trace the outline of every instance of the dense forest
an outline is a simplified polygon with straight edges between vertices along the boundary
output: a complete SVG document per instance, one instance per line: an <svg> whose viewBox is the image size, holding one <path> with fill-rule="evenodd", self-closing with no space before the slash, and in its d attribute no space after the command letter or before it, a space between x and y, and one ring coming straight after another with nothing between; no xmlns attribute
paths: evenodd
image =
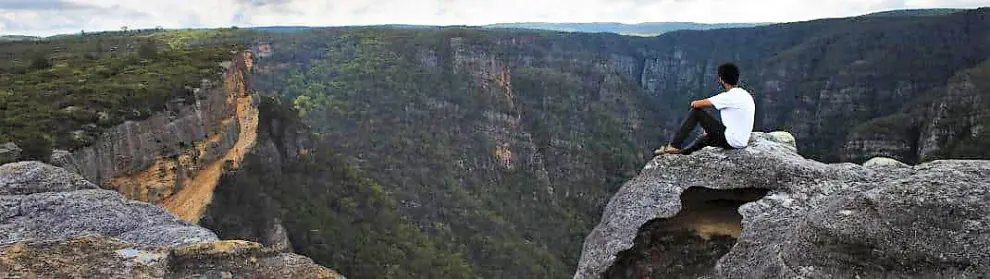
<svg viewBox="0 0 990 279"><path fill-rule="evenodd" d="M0 50L11 59L0 67L1 142L11 141L44 149L81 147L101 127L144 116L179 101L203 78L216 74L218 59L235 48L249 48L255 53L254 88L267 98L261 103L265 134L273 151L255 151L238 173L226 173L204 224L227 239L259 239L272 224L284 226L293 249L352 277L560 278L572 275L584 235L593 227L610 195L645 163L679 122L689 101L716 93L714 70L719 63L734 61L743 69L743 85L757 97L757 130L788 130L796 136L801 154L824 161L861 161L880 154L912 162L944 158L989 158L985 123L990 117L987 77L990 41L990 8L964 11L832 19L744 28L672 32L653 38L482 28L381 27L195 30L92 34L35 41L0 42ZM307 151L297 158L283 155L288 146Z"/></svg>

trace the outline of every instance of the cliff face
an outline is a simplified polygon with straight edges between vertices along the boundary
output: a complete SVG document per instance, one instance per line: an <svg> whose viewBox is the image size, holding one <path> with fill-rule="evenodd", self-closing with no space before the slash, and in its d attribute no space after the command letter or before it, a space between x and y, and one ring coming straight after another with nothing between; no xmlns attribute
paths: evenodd
<svg viewBox="0 0 990 279"><path fill-rule="evenodd" d="M653 103L636 84L636 59L625 55L604 56L568 49L578 45L596 45L573 37L551 42L534 35L505 36L461 30L430 32L382 30L382 36L364 29L330 35L295 38L272 42L273 56L259 62L259 91L278 95L302 111L303 121L322 136L318 146L347 156L366 177L382 185L403 215L408 216L421 230L442 241L452 256L466 258L480 277L556 278L567 275L576 259L579 236L592 224L590 218L632 166L640 163L661 131L648 108ZM305 232L286 225L301 241L292 240L296 246L316 242L329 234ZM282 185L284 178L273 177L262 181ZM320 232L333 230L325 224L314 224ZM350 181L326 181L327 185L346 184ZM279 186L305 191L299 186ZM352 217L365 219L361 212ZM312 177L328 176L311 172ZM337 201L312 202L333 204ZM487 252L472 247L485 247Z"/></svg>
<svg viewBox="0 0 990 279"><path fill-rule="evenodd" d="M969 277L990 272L990 263L984 250L990 243L990 232L982 228L990 224L990 207L985 202L990 196L990 161L936 161L911 167L901 164L872 164L868 167L848 163L825 164L803 158L777 138L755 132L749 148L730 151L708 148L690 156L668 155L656 157L612 197L598 225L587 237L575 278L631 278L685 276L728 278L929 277Z"/></svg>
<svg viewBox="0 0 990 279"><path fill-rule="evenodd" d="M258 116L256 98L253 94L250 82L250 73L253 63L250 53L235 54L235 59L225 64L225 69L219 81L203 80L201 88L195 89L195 105L182 105L181 101L174 102L166 111L158 112L146 120L125 122L105 132L94 145L69 153L57 152L52 161L78 173L108 189L114 189L132 199L161 204L185 220L196 222L205 210L222 172L226 168L237 168L244 155L254 146Z"/></svg>
<svg viewBox="0 0 990 279"><path fill-rule="evenodd" d="M256 243L236 240L220 241L209 230L183 221L159 206L127 199L114 191L100 189L75 173L38 162L17 162L0 166L0 274L17 277L110 277L175 278L179 277L308 278L341 278L336 272L315 264L309 258L264 247Z"/></svg>
<svg viewBox="0 0 990 279"><path fill-rule="evenodd" d="M292 110L282 106L271 99L262 99L259 105L259 117L256 144L245 156L241 163L244 170L224 173L214 190L210 205L204 213L201 224L217 232L220 237L226 239L240 239L258 242L272 248L289 251L293 249L292 243L282 221L283 206L278 204L279 192L267 187L255 187L253 179L261 178L270 183L280 181L289 174L288 166L298 162L307 154L315 149L312 137L300 123Z"/></svg>
<svg viewBox="0 0 990 279"><path fill-rule="evenodd" d="M850 161L861 162L873 156L885 156L910 162L934 160L944 158L984 158L990 155L989 151L982 147L988 143L985 125L990 119L990 104L988 100L990 85L986 81L990 74L990 62L985 62L975 67L962 71L951 78L942 86L926 93L898 113L864 123L852 131L846 141L841 154L843 158Z"/></svg>

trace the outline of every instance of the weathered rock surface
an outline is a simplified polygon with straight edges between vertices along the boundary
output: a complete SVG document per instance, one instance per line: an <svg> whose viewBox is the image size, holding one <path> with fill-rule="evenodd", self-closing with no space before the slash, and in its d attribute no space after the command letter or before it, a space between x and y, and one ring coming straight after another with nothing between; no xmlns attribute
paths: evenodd
<svg viewBox="0 0 990 279"><path fill-rule="evenodd" d="M21 155L22 149L12 142L8 142L0 145L0 164L4 164L17 161L19 160Z"/></svg>
<svg viewBox="0 0 990 279"><path fill-rule="evenodd" d="M75 277L200 277L223 278L237 277L256 278L339 278L335 272L315 264L309 258L289 253L280 253L278 249L264 247L257 243L233 240L219 241L213 232L181 220L161 207L143 202L128 200L115 191L101 189L72 172L38 162L18 162L0 166L0 274L5 276L54 278Z"/></svg>
<svg viewBox="0 0 990 279"><path fill-rule="evenodd" d="M24 195L48 192L59 192L72 191L86 189L98 189L97 186L87 181L78 175L61 168L34 161L26 161L7 164L0 166L0 195Z"/></svg>
<svg viewBox="0 0 990 279"><path fill-rule="evenodd" d="M183 222L158 206L126 199L117 192L99 189L79 176L63 169L37 162L19 162L0 166L0 232L0 243L9 243L28 240L49 240L91 234L100 234L119 238L143 246L167 246L216 240L216 236L209 230Z"/></svg>
<svg viewBox="0 0 990 279"><path fill-rule="evenodd" d="M690 156L668 155L655 157L638 176L628 182L611 198L599 225L587 236L575 278L594 278L602 276L607 269L613 277L656 276L671 267L647 263L630 264L615 266L617 259L645 250L674 254L679 247L660 247L665 249L633 246L644 242L639 239L658 229L643 227L652 220L664 220L684 215L681 194L692 187L703 187L719 191L752 188L770 190L762 199L740 205L741 229L734 245L725 255L712 255L718 259L705 276L733 278L781 278L976 277L990 273L990 194L990 161L937 161L904 168L871 168L853 164L825 164L803 158L773 136L755 132L749 148L738 150L705 149ZM687 231L697 234L705 240L697 227Z"/></svg>
<svg viewBox="0 0 990 279"><path fill-rule="evenodd" d="M296 254L282 253L263 247L256 243L241 241L219 241L178 246L173 248L142 248L130 243L104 236L92 235L72 238L62 241L32 241L0 246L0 274L13 277L42 278L344 278L333 271L315 264L308 258Z"/></svg>
<svg viewBox="0 0 990 279"><path fill-rule="evenodd" d="M182 221L159 206L127 199L115 191L99 189L78 175L63 169L37 162L18 162L0 166L0 232L0 243L10 243L28 240L54 240L83 235L96 234L114 237L143 246L168 246L217 240L216 236L208 230Z"/></svg>

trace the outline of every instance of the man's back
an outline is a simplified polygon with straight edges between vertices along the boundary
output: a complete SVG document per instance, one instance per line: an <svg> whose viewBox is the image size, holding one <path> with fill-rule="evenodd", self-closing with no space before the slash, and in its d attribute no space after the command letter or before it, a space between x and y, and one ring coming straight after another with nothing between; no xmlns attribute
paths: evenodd
<svg viewBox="0 0 990 279"><path fill-rule="evenodd" d="M722 123L726 126L725 137L727 142L734 148L743 148L747 146L752 131L754 127L755 113L755 104L753 99L749 92L739 87L735 87L725 92L709 98L713 106L720 111Z"/></svg>

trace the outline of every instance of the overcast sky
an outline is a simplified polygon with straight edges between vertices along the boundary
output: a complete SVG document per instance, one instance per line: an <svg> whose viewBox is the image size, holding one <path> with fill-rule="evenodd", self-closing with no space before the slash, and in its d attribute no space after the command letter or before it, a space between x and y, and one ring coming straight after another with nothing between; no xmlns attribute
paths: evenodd
<svg viewBox="0 0 990 279"><path fill-rule="evenodd" d="M619 22L628 23L670 21L685 21L709 23L740 22L789 22L831 17L842 17L895 9L918 8L972 8L990 5L990 0L523 0L334 0L328 1L306 0L143 0L135 1L113 0L0 0L0 34L48 35L86 31L119 30L123 25L132 29L161 27L170 28L293 25L323 26L391 24L455 25L479 25L495 23L536 21L549 22Z"/></svg>

